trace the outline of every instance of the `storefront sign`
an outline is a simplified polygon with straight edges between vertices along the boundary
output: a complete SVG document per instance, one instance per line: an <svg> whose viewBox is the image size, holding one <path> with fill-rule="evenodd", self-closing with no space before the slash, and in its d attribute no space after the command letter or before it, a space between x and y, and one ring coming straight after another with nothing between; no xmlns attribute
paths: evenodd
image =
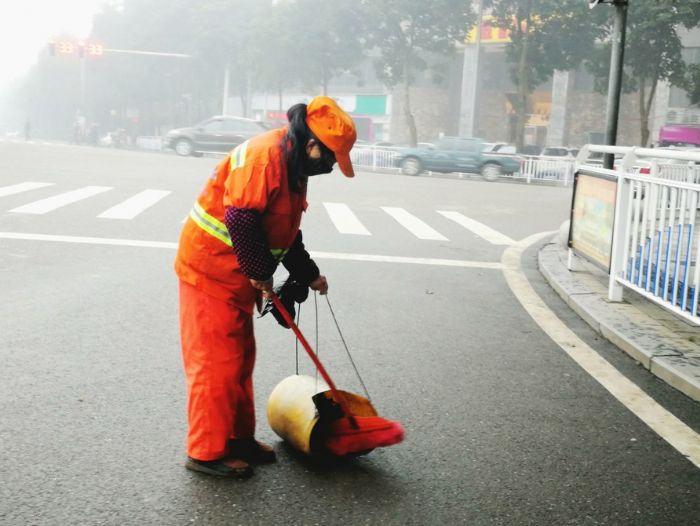
<svg viewBox="0 0 700 526"><path fill-rule="evenodd" d="M518 28L517 20L514 16L511 28L496 27L497 18L491 15L484 15L479 30L480 40L482 44L501 44L511 42L511 31ZM465 37L465 43L470 44L476 43L477 29L474 25ZM530 18L531 24L539 22L540 18L534 16ZM521 23L522 32L526 31L527 26L524 20Z"/></svg>

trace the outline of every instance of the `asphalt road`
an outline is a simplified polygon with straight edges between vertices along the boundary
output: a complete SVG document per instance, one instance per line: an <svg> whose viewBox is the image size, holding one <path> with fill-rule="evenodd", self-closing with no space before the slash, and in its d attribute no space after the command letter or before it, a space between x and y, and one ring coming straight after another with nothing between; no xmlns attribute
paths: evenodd
<svg viewBox="0 0 700 526"><path fill-rule="evenodd" d="M330 281L330 299L372 399L382 416L399 420L407 430L406 442L353 461L324 466L286 447L266 425L265 401L275 384L295 371L294 338L268 318L257 319L258 363L255 374L259 438L275 445L280 462L257 469L254 478L245 482L214 479L184 470L185 396L177 320L177 282L171 269L180 225L217 160L70 146L0 143L0 525L159 524L253 524L696 525L700 514L700 471L618 402L544 334L515 299L498 265L506 244L493 244L495 233L513 241L556 228L567 218L571 189L551 187L364 173L349 181L337 173L313 179L309 195L310 209L302 224L306 243ZM594 333L544 284L534 262L538 245L525 252L524 270L539 295L576 333L639 386L696 431L700 431L699 406L656 379ZM319 299L319 353L337 384L361 392L324 303ZM145 189L170 192L131 219L97 217ZM350 222L335 224L325 203L345 204L369 234L340 233ZM50 210L44 199L90 186L110 188L90 197ZM419 218L444 239L422 239L394 217L406 213ZM456 212L491 229L472 232L440 212ZM302 330L315 342L313 300L302 311ZM301 373L313 374L310 362L301 356ZM33 188L14 186L30 182L50 184Z"/></svg>

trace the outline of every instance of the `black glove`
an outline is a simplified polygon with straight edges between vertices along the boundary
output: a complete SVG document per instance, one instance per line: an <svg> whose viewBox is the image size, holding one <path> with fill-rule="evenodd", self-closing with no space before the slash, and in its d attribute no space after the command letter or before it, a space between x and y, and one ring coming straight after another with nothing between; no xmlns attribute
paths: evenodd
<svg viewBox="0 0 700 526"><path fill-rule="evenodd" d="M303 285L296 281L290 278L274 289L274 293L277 295L292 319L294 319L296 312L295 307L295 303L303 303L308 297L308 286ZM266 313L271 312L274 317L281 326L288 329L290 328L285 321L282 315L275 306L271 299L267 299L261 312L260 317L264 316Z"/></svg>

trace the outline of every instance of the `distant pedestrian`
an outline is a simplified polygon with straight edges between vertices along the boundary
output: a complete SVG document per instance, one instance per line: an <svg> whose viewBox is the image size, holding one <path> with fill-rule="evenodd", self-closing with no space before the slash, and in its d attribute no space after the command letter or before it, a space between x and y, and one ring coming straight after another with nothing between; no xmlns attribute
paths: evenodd
<svg viewBox="0 0 700 526"><path fill-rule="evenodd" d="M352 119L329 97L316 97L308 104L297 104L288 110L289 126L266 132L239 145L217 167L199 196L181 234L175 267L179 279L181 343L188 390L188 411L187 468L213 475L242 478L252 475L251 463L275 462L274 449L255 440L255 416L252 378L256 352L252 317L255 306L273 290L273 275L280 261L289 272L289 277L305 295L309 288L325 295L329 285L304 247L300 228L301 216L305 209L308 177L331 172L336 161L346 177L354 175L349 153L356 139L356 131Z"/></svg>
<svg viewBox="0 0 700 526"><path fill-rule="evenodd" d="M92 123L88 130L87 137L87 143L94 146L98 145L99 137L99 129L97 123Z"/></svg>
<svg viewBox="0 0 700 526"><path fill-rule="evenodd" d="M74 144L78 144L82 141L81 136L81 130L79 122L76 120L73 125L73 129L71 142Z"/></svg>
<svg viewBox="0 0 700 526"><path fill-rule="evenodd" d="M24 133L25 141L30 141L31 139L31 124L29 119L26 119L24 126Z"/></svg>
<svg viewBox="0 0 700 526"><path fill-rule="evenodd" d="M86 133L86 119L79 109L76 113L75 120L73 126L73 133L72 142L75 144L82 144L85 139Z"/></svg>

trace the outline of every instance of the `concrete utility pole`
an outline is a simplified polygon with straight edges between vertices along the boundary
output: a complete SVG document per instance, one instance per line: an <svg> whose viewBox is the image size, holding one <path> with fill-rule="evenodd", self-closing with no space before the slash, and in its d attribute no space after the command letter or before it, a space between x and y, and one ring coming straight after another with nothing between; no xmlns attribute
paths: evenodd
<svg viewBox="0 0 700 526"><path fill-rule="evenodd" d="M615 8L615 20L613 34L606 113L606 123L605 144L610 145L616 145L618 125L624 54L628 0L589 0L589 5L592 9L599 3L612 3ZM603 164L604 168L612 169L614 165L614 154L604 154Z"/></svg>
<svg viewBox="0 0 700 526"><path fill-rule="evenodd" d="M483 18L483 0L478 0L477 7L477 23L475 27L475 45L473 51L473 56L470 52L470 44L466 45L464 51L464 59L462 85L462 95L461 102L462 108L459 129L460 136L473 137L475 132L476 117L478 96L478 79L480 66L481 44L481 29Z"/></svg>
<svg viewBox="0 0 700 526"><path fill-rule="evenodd" d="M228 115L228 108L229 90L230 70L227 64L225 69L224 76L223 100L222 109L222 115Z"/></svg>
<svg viewBox="0 0 700 526"><path fill-rule="evenodd" d="M86 97L85 68L85 57L81 55L79 58L80 62L80 91L81 111L86 112Z"/></svg>

